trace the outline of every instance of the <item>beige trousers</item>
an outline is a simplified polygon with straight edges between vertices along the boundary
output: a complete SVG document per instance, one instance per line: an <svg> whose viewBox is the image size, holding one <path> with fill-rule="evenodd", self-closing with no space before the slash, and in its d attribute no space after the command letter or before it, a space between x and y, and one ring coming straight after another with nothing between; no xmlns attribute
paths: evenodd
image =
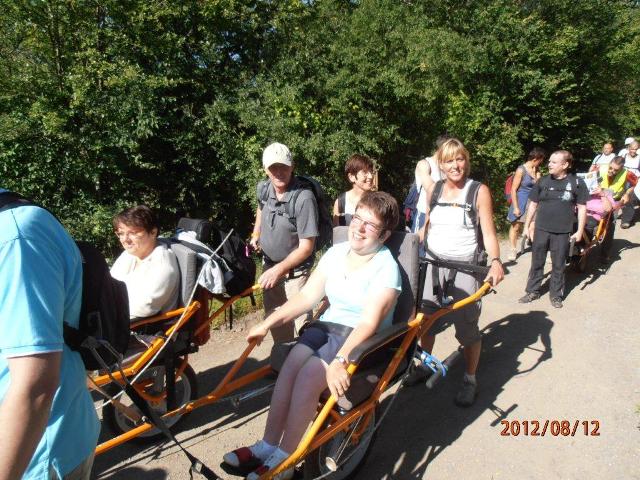
<svg viewBox="0 0 640 480"><path fill-rule="evenodd" d="M272 288L264 290L263 295L264 312L266 318L278 308L300 291L307 281L310 273L306 271L298 274L295 278L290 279L287 277ZM299 331L303 324L311 320L312 316L311 312L308 312L298 317L293 321L279 327L273 328L271 331L274 343L284 343L292 340L297 336Z"/></svg>

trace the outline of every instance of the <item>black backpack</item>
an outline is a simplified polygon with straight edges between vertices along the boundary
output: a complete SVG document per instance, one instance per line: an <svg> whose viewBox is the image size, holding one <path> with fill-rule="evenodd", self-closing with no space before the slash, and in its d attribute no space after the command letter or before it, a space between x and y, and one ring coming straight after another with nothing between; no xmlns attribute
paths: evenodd
<svg viewBox="0 0 640 480"><path fill-rule="evenodd" d="M129 309L127 289L125 283L111 277L106 261L99 250L87 242L76 241L82 257L83 277L81 310L78 330L65 323L63 327L64 341L70 348L80 354L87 370L96 370L116 365L126 350L129 342L130 328ZM21 206L31 205L38 206L25 198L12 192L1 192L0 197L0 211Z"/></svg>
<svg viewBox="0 0 640 480"><path fill-rule="evenodd" d="M225 261L231 272L229 276L225 278L225 290L231 296L240 294L255 283L256 265L249 252L248 246L236 231L226 232L219 229L210 221L201 219L181 218L178 223L178 230L191 231L196 232L196 239L206 244L215 250L222 244L221 249L217 252ZM197 248L187 242L180 242L188 247L197 250Z"/></svg>
<svg viewBox="0 0 640 480"><path fill-rule="evenodd" d="M296 187L289 202L285 203L285 214L293 226L296 227L296 219L294 214L296 201L302 190L310 190L314 195L318 209L318 236L315 243L314 250L319 251L332 244L333 232L333 224L332 217L330 213L328 198L318 181L312 177L296 175ZM268 195L271 184L269 180L264 180L258 184L258 199L262 209L268 200Z"/></svg>
<svg viewBox="0 0 640 480"><path fill-rule="evenodd" d="M482 183L471 179L471 184L468 188L464 204L459 204L439 201L443 189L444 181L439 179L435 184L431 197L429 207L430 213L436 205L445 206L456 206L464 209L467 213L474 227L477 246L474 261L476 265L486 266L488 258L485 248L477 208L477 201L478 193Z"/></svg>

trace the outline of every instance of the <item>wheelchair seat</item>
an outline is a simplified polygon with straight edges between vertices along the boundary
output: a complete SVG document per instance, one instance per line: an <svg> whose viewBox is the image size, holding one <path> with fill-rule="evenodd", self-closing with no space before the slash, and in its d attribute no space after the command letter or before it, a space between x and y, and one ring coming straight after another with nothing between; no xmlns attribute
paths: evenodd
<svg viewBox="0 0 640 480"><path fill-rule="evenodd" d="M398 263L402 282L402 288L394 311L393 326L381 332L383 334L402 324L406 324L415 315L415 311L420 263L418 250L419 244L419 239L417 235L399 231L394 231L385 243ZM368 398L372 393L393 356L402 338L397 338L388 344L365 357L352 377L350 386L345 395L339 398L336 404L338 408L344 411L350 410ZM293 341L281 344L276 344L272 347L270 364L274 371L279 372L289 352L297 342ZM340 243L347 240L348 227L334 227L333 238L333 244ZM414 348L408 348L406 357L399 364L395 376L405 371L413 354ZM329 398L329 389L323 392L321 398Z"/></svg>

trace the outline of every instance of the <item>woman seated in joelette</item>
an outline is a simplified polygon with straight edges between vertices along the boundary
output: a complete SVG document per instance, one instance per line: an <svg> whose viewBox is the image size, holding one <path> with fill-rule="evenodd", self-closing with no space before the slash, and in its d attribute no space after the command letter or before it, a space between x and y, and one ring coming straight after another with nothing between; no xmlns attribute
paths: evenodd
<svg viewBox="0 0 640 480"><path fill-rule="evenodd" d="M251 446L238 449L224 455L224 461L231 466L245 470L258 467L246 478L255 480L262 474L278 465L295 450L315 413L319 396L328 387L335 397L342 396L349 386L346 359L354 348L379 330L391 325L393 313L401 287L401 279L397 263L384 243L398 223L399 213L395 199L385 192L365 192L357 205L349 226L348 241L335 245L327 251L301 291L249 332L247 340L261 342L270 329L291 321L304 312L311 310L326 294L331 305L319 320L306 328L289 354L279 374L272 398L264 434L261 440ZM276 476L280 480L293 478L293 468Z"/></svg>
<svg viewBox="0 0 640 480"><path fill-rule="evenodd" d="M117 259L111 269L111 276L126 283L128 292L130 316L132 319L150 316L168 311L177 307L179 290L179 270L175 254L164 245L158 243L158 223L151 209L145 205L139 205L123 211L114 217L113 224L115 232L125 251Z"/></svg>

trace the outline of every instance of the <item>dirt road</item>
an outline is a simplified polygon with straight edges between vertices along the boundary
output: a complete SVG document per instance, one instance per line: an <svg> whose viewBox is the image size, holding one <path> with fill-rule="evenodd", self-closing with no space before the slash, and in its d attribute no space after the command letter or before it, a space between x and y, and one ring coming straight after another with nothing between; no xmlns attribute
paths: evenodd
<svg viewBox="0 0 640 480"><path fill-rule="evenodd" d="M526 306L516 303L523 292L531 254L520 257L496 295L485 297L481 325L484 329L483 350L478 378L481 391L477 403L469 409L459 409L452 402L463 372L458 364L448 378L431 391L422 386L401 389L396 398L358 479L640 479L640 316L638 312L640 297L640 225L628 230L616 230L615 248L621 253L605 275L568 274L568 294L562 310L550 306L548 295ZM243 404L236 412L228 403L199 409L181 424L178 437L191 452L204 460L218 472L223 452L253 442L262 434L269 398L268 394ZM98 479L188 479L186 459L172 445L160 442L149 445L126 444L97 458L93 470ZM212 389L244 347L244 332L215 331L212 340L193 358L202 393ZM457 347L451 328L437 339L435 354L442 359ZM256 351L255 358L264 359L270 346L264 345ZM566 419L571 431L560 428ZM541 425L534 437L535 421ZM548 419L548 426L543 437L541 433ZM253 359L248 367L256 367Z"/></svg>

